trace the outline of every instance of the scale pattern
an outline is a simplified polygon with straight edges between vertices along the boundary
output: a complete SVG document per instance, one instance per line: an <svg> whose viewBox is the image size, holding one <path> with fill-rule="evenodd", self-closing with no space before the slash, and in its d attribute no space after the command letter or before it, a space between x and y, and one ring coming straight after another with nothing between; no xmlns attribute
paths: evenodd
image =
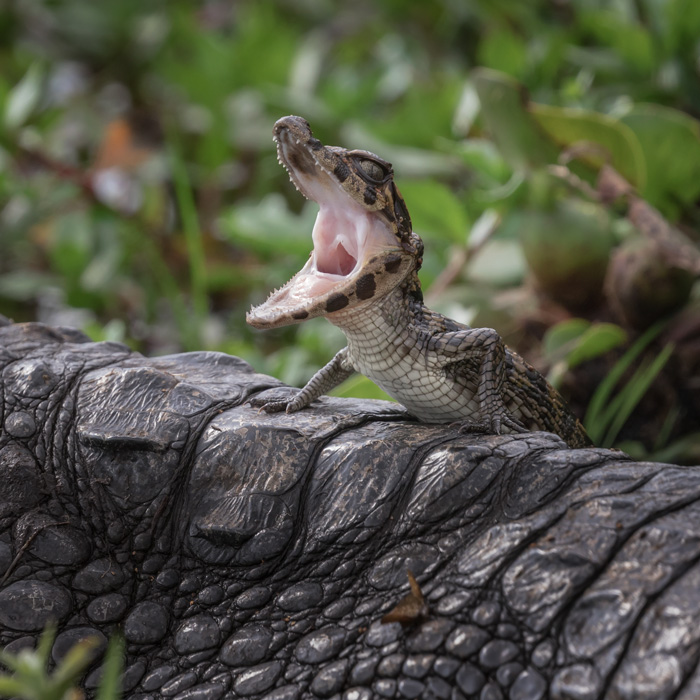
<svg viewBox="0 0 700 700"><path fill-rule="evenodd" d="M258 328L271 328L322 316L345 332L349 345L311 379L296 397L282 401L253 401L267 412L298 411L346 379L354 370L366 375L421 420L428 423L457 423L461 431L496 433L544 430L559 434L571 447L584 447L592 444L584 429L557 391L531 366L505 345L495 329L466 327L425 307L417 273L422 263L423 243L412 229L408 210L395 184L391 165L372 153L326 146L313 136L307 121L294 115L278 120L273 130L280 162L286 167L293 182L306 197L319 200L320 210L315 230L323 230L305 267L262 305L250 310L246 320ZM339 249L345 262L349 255L346 245L358 256L348 275L337 274L331 288L318 268L321 262L339 272Z"/></svg>
<svg viewBox="0 0 700 700"><path fill-rule="evenodd" d="M324 398L309 412L268 415L249 407L251 396L288 397L293 391L234 357L213 353L193 353L148 359L116 343L92 343L78 332L32 324L4 325L0 324L0 645L11 652L33 645L50 618L60 629L51 656L59 661L74 642L95 635L102 643L119 630L126 640L123 686L129 700L217 700L233 697L267 700L419 698L432 699L506 698L513 700L556 698L692 700L700 696L700 468L631 462L618 452L596 449L571 450L554 434L472 435L414 421L394 403ZM408 569L418 581L426 610L402 623L381 623L409 592ZM83 681L90 698L100 675L99 657Z"/></svg>

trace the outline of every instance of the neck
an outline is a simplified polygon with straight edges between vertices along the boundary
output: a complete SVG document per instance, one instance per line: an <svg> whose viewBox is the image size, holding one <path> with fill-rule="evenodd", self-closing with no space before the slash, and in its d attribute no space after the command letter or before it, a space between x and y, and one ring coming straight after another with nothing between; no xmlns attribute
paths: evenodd
<svg viewBox="0 0 700 700"><path fill-rule="evenodd" d="M422 301L417 299L415 290L421 291L416 277L411 278L388 294L373 301L360 309L350 309L336 312L327 318L343 331L351 345L370 338L376 343L379 339L387 345L393 345L399 336L404 336L406 328L414 325L417 318L422 315L424 308Z"/></svg>

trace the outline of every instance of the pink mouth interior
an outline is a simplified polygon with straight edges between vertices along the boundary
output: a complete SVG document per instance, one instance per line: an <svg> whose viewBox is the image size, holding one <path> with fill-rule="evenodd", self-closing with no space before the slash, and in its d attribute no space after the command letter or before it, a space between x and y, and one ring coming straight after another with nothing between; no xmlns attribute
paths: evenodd
<svg viewBox="0 0 700 700"><path fill-rule="evenodd" d="M319 212L312 232L313 252L306 264L286 285L271 294L267 301L254 309L248 315L249 322L260 327L274 323L277 316L282 317L289 311L297 308L306 309L324 297L342 288L348 279L358 272L373 253L397 249L397 241L394 233L386 222L380 219L376 212L369 211L356 202L320 167L313 173L288 169L295 185L309 199L319 204ZM289 137L286 131L282 131L279 138L279 145L284 163L291 160Z"/></svg>
<svg viewBox="0 0 700 700"><path fill-rule="evenodd" d="M342 243L338 243L335 249L335 255L324 256L323 264L319 259L317 268L319 272L344 276L349 275L355 267L357 262L356 258L349 253L345 248Z"/></svg>
<svg viewBox="0 0 700 700"><path fill-rule="evenodd" d="M366 243L367 223L366 214L345 202L332 199L320 203L320 210L313 230L314 256L317 273L336 276L346 277L354 271Z"/></svg>

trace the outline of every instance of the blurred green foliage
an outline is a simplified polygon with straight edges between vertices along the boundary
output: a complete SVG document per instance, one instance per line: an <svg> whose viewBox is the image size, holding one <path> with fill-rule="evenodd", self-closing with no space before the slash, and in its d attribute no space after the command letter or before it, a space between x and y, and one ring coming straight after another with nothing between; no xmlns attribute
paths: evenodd
<svg viewBox="0 0 700 700"><path fill-rule="evenodd" d="M609 162L667 219L687 232L697 229L700 188L700 90L700 4L695 0L487 0L412 2L405 0L361 0L349 3L326 0L155 1L25 0L0 6L0 312L15 319L79 325L97 339L119 339L148 354L210 348L240 355L291 384L301 384L343 344L342 334L322 321L260 334L245 326L245 311L298 270L308 255L315 208L298 195L277 163L271 137L272 123L285 113L305 116L322 142L369 149L392 161L415 227L427 244L422 278L432 305L460 320L495 326L541 367L556 362L562 384L583 414L587 401L639 329L610 330L611 317L601 296L608 255L621 240L637 234L616 207L605 208L549 169L568 149L577 150L569 175L593 189L600 164ZM580 341L569 337L570 362L539 345L545 330L572 315L588 319ZM666 414L696 421L700 397L664 407L659 429L672 441L685 429L666 429ZM541 296L514 291L533 274L547 295L565 286L582 290L578 298L542 303ZM580 372L567 384L563 371L591 367L598 357L602 374ZM367 383L355 378L340 393L368 393ZM588 258L586 275L571 269L580 257ZM562 247L561 263L542 256Z"/></svg>
<svg viewBox="0 0 700 700"><path fill-rule="evenodd" d="M52 650L56 637L56 627L51 623L43 632L36 649L26 648L14 653L0 650L0 663L11 673L0 673L0 698L15 698L19 700L81 700L85 693L77 686L86 670L99 659L103 657L100 669L100 680L95 694L96 700L116 700L122 696L120 689L120 675L122 671L123 639L116 635L104 646L96 636L86 638L70 647L62 658L53 660L57 662L52 665ZM55 665L51 673L48 668Z"/></svg>

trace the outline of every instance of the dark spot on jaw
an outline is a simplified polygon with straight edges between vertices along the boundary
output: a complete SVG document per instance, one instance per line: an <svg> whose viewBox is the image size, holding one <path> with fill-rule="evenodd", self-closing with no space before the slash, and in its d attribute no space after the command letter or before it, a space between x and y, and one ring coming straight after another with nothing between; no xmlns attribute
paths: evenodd
<svg viewBox="0 0 700 700"><path fill-rule="evenodd" d="M332 312L337 311L345 307L349 304L349 300L347 296L341 293L336 293L329 297L326 303L326 312Z"/></svg>
<svg viewBox="0 0 700 700"><path fill-rule="evenodd" d="M385 270L389 273L395 273L399 270L401 262L401 256L393 254L387 257L384 263Z"/></svg>
<svg viewBox="0 0 700 700"><path fill-rule="evenodd" d="M312 137L308 139L308 144L311 149L315 151L320 149L324 147L321 141L313 137Z"/></svg>
<svg viewBox="0 0 700 700"><path fill-rule="evenodd" d="M365 204L369 205L373 205L377 200L377 196L376 192L374 188L369 186L365 189L364 196L364 200Z"/></svg>
<svg viewBox="0 0 700 700"><path fill-rule="evenodd" d="M338 180L342 183L347 179L350 173L349 167L343 162L339 162L334 169L334 174Z"/></svg>
<svg viewBox="0 0 700 700"><path fill-rule="evenodd" d="M291 314L293 319L297 320L301 320L305 319L309 316L309 312L306 310L299 310L301 311L296 311Z"/></svg>
<svg viewBox="0 0 700 700"><path fill-rule="evenodd" d="M368 273L359 278L356 284L356 291L358 299L362 299L362 300L371 298L374 294L376 290L376 283L374 274Z"/></svg>

